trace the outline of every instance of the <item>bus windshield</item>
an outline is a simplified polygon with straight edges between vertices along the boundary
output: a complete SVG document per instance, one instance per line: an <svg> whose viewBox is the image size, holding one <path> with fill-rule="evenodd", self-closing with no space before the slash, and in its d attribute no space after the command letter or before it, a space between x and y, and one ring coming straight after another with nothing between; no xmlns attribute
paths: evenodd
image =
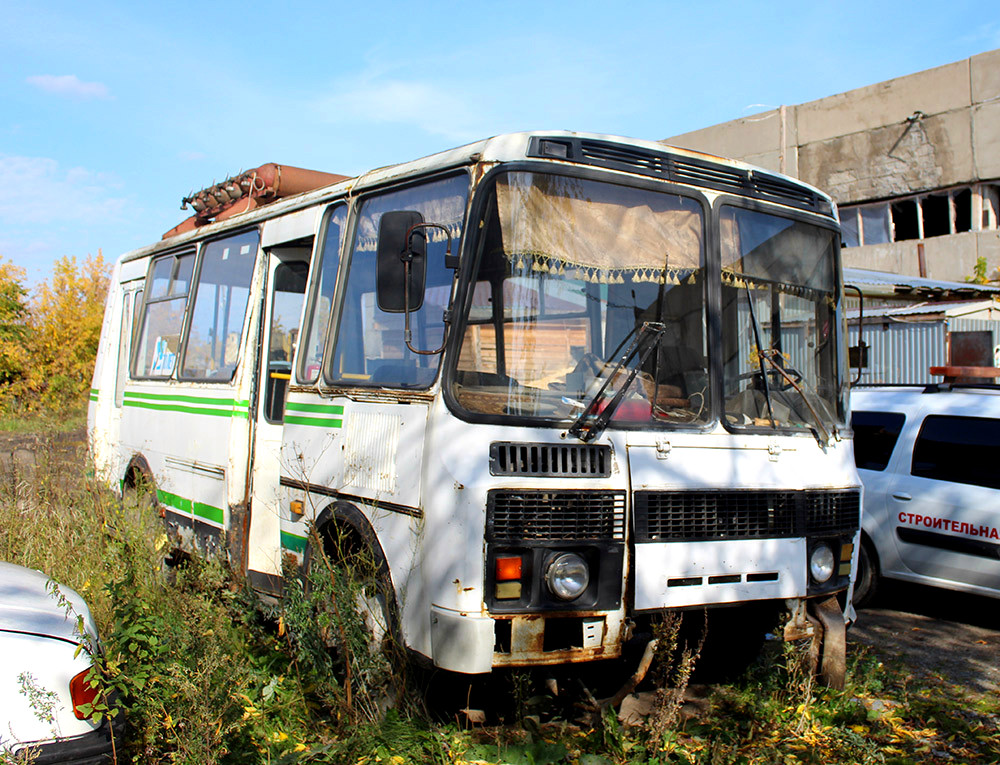
<svg viewBox="0 0 1000 765"><path fill-rule="evenodd" d="M706 330L704 219L702 204L694 198L586 179L534 172L507 172L497 177L475 228L476 275L465 305L465 326L452 392L460 407L475 414L576 421L603 388L602 401L611 401L617 385L628 387L616 404L612 418L616 424L663 422L677 424L704 424L709 418ZM654 325L659 328L646 348L620 363L639 328Z"/></svg>
<svg viewBox="0 0 1000 765"><path fill-rule="evenodd" d="M726 205L720 213L723 349L725 423L732 428L807 429L826 439L843 419L837 368L837 339L835 262L835 231L792 219Z"/></svg>

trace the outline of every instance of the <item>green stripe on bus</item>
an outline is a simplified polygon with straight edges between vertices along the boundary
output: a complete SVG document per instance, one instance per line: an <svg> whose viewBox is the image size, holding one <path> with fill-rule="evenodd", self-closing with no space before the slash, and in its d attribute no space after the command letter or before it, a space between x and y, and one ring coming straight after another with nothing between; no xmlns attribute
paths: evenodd
<svg viewBox="0 0 1000 765"><path fill-rule="evenodd" d="M242 413L227 409L216 409L204 407L194 407L171 404L161 404L149 402L125 400L124 405L130 407L142 408L159 411L171 411L183 413L208 415L226 417L240 416ZM243 412L241 416L247 416Z"/></svg>
<svg viewBox="0 0 1000 765"><path fill-rule="evenodd" d="M194 515L210 520L221 525L224 520L224 510L207 504L196 501L192 503L192 508Z"/></svg>
<svg viewBox="0 0 1000 765"><path fill-rule="evenodd" d="M342 419L334 418L319 418L295 416L285 415L284 422L288 424L294 424L319 427L336 428L342 427Z"/></svg>
<svg viewBox="0 0 1000 765"><path fill-rule="evenodd" d="M343 414L344 408L342 405L316 404L292 402L286 402L286 411L296 411L322 413L338 415Z"/></svg>
<svg viewBox="0 0 1000 765"><path fill-rule="evenodd" d="M142 399L154 401L165 401L206 404L228 406L249 406L249 401L237 401L232 398L223 398L183 395L179 394L159 394L124 391L125 398Z"/></svg>
<svg viewBox="0 0 1000 765"><path fill-rule="evenodd" d="M300 553L304 552L307 542L307 538L290 533L283 530L280 533L282 547L291 551Z"/></svg>
<svg viewBox="0 0 1000 765"><path fill-rule="evenodd" d="M192 500L167 492L157 489L157 499L164 504L186 513L190 513L192 509Z"/></svg>

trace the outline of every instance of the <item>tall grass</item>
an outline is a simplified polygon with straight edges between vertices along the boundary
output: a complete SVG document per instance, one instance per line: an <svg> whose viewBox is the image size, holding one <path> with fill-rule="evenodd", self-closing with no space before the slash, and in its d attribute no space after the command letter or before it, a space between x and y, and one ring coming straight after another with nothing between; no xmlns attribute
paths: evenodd
<svg viewBox="0 0 1000 765"><path fill-rule="evenodd" d="M684 651L669 621L660 637L668 662L649 673L665 687L650 689L653 711L638 727L624 727L611 709L599 711L589 693L572 691L580 670L563 668L558 698L547 689L546 673L501 672L471 695L460 691L428 716L413 686L437 687L441 678L418 672L405 683L394 660L379 655L363 628L362 592L341 566L325 561L314 567L307 582L288 571L285 601L267 610L221 562L194 558L165 571L169 546L159 518L142 502L124 501L88 477L81 441L51 433L25 440L33 457L10 458L20 442L9 436L0 443L0 559L40 569L87 598L101 632L105 658L99 668L103 685L119 690L128 726L118 749L121 763L484 763L604 765L611 763L883 763L965 761L1000 762L1000 704L982 713L962 707L960 691L926 685L863 654L850 656L848 686L842 693L815 687L795 646L773 646L740 682L699 691L702 705L693 711L684 692L698 650ZM472 723L478 716L462 714L450 719L442 712L483 703L491 724ZM885 700L884 712L872 711L871 699Z"/></svg>

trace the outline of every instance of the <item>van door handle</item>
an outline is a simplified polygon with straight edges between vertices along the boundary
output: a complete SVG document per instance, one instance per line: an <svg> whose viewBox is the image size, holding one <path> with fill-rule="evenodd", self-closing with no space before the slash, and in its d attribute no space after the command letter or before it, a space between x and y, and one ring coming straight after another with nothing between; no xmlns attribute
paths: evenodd
<svg viewBox="0 0 1000 765"><path fill-rule="evenodd" d="M904 493L893 493L892 496L895 499L901 501L909 501L913 498L910 494Z"/></svg>

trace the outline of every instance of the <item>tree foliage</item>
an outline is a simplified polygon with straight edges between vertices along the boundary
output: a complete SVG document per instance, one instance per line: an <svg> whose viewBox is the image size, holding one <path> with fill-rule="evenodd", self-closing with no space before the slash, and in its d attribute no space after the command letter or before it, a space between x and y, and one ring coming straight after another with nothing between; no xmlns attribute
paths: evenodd
<svg viewBox="0 0 1000 765"><path fill-rule="evenodd" d="M90 383L99 340L110 271L99 250L97 257L89 256L80 264L75 257L63 257L56 262L50 280L39 285L30 298L24 283L24 270L0 260L0 410L9 413L25 413L43 410L60 411L83 402Z"/></svg>

